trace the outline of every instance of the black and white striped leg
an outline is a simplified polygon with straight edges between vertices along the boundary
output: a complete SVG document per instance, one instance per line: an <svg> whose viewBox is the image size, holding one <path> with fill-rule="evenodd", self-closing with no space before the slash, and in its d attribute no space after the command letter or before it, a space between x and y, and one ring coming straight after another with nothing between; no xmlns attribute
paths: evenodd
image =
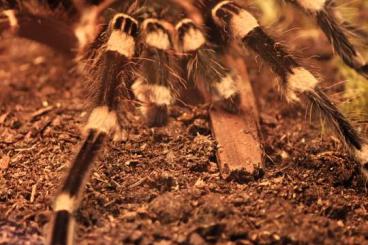
<svg viewBox="0 0 368 245"><path fill-rule="evenodd" d="M173 48L172 38L170 32L166 27L170 23L154 18L147 18L141 23L142 40L144 48L140 58L140 71L137 78L132 86L132 90L136 98L141 104L141 111L148 126L152 127L157 126L161 126L167 123L168 119L168 109L175 101L179 78L176 69L176 61L174 55L172 54Z"/></svg>
<svg viewBox="0 0 368 245"><path fill-rule="evenodd" d="M314 17L322 30L328 38L335 50L340 56L347 65L355 70L362 75L368 78L368 64L363 61L362 57L348 38L348 34L344 28L342 24L337 21L334 15L332 7L330 3L332 1L324 0L297 0L292 2L296 4L300 7L306 12Z"/></svg>
<svg viewBox="0 0 368 245"><path fill-rule="evenodd" d="M184 53L183 58L183 65L187 72L187 78L195 81L199 78L203 79L207 86L206 87L212 97L212 101L227 111L234 113L239 112L240 100L240 93L238 88L239 76L233 71L232 71L223 64L214 50L210 48L204 34L201 29L197 27L191 19L186 18L179 21L175 27L178 34L178 44L179 52Z"/></svg>
<svg viewBox="0 0 368 245"><path fill-rule="evenodd" d="M146 124L150 127L157 127L162 126L166 124L168 120L168 107L174 103L175 99L171 90L168 86L153 84L141 77L136 79L132 87L132 90L136 98L141 104L140 110L144 117Z"/></svg>
<svg viewBox="0 0 368 245"><path fill-rule="evenodd" d="M74 235L75 221L73 215L79 204L81 197L83 186L87 179L89 170L91 169L93 162L101 147L106 136L106 132L100 132L96 130L90 130L78 154L72 164L72 167L62 187L61 192L56 198L54 206L55 215L51 232L49 244L54 245L69 245L74 244Z"/></svg>
<svg viewBox="0 0 368 245"><path fill-rule="evenodd" d="M138 22L130 16L123 14L116 14L110 23L108 32L109 34L107 41L103 46L95 69L91 71L93 76L96 89L94 100L95 106L90 115L86 127L86 138L75 159L61 189L60 194L56 197L55 206L55 216L52 228L50 240L50 245L69 245L73 244L74 224L73 212L77 209L82 195L83 187L89 176L89 171L92 167L94 160L106 137L112 134L116 137L121 131L119 122L116 110L117 106L119 93L117 92L119 84L127 81L123 79L130 76L123 76L129 71L125 70L129 65L130 60L135 54L135 38L138 32Z"/></svg>
<svg viewBox="0 0 368 245"><path fill-rule="evenodd" d="M121 137L121 127L117 112L121 97L128 96L127 88L130 84L134 71L134 63L132 60L136 54L136 38L138 34L138 22L130 16L123 14L117 14L110 23L109 29L110 35L106 42L100 49L102 49L95 66L90 71L92 74L92 85L95 89L93 96L94 102L94 108L91 113L86 128L87 131L91 129L104 130L109 134L113 134L113 139L118 141Z"/></svg>
<svg viewBox="0 0 368 245"><path fill-rule="evenodd" d="M354 152L362 165L362 173L365 174L364 167L368 159L368 146L360 137L356 131L349 122L337 108L318 87L318 79L310 72L297 63L281 44L275 42L269 35L265 33L256 20L250 13L239 6L232 1L218 1L211 10L211 16L213 20L219 27L227 30L233 39L239 40L245 46L256 52L262 59L266 61L281 78L282 82L281 86L288 101L293 102L298 102L302 96L314 104L314 108L319 109L323 116L330 124L345 145Z"/></svg>
<svg viewBox="0 0 368 245"><path fill-rule="evenodd" d="M210 89L212 97L213 102L228 112L233 113L238 113L240 110L241 97L238 85L240 81L240 76L236 73L235 69L231 70L227 70L225 75L221 77L221 80L212 83Z"/></svg>

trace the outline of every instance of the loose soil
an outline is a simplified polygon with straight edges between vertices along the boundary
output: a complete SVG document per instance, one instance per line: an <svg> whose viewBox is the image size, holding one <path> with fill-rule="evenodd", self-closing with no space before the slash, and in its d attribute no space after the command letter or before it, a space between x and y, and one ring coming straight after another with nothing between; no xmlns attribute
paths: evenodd
<svg viewBox="0 0 368 245"><path fill-rule="evenodd" d="M266 156L265 169L252 176L243 173L240 178L224 180L220 178L216 161L216 141L212 138L206 107L176 107L172 109L169 125L162 128L147 128L136 114L131 114L131 124L126 126L127 138L123 143L108 142L100 154L86 188L77 217L77 244L242 244L368 244L368 195L358 171L358 165L348 155L336 138L328 132L323 134L319 125L311 125L303 107L287 106L273 90L257 91L261 117L261 132ZM52 202L69 167L70 161L77 150L82 139L80 131L87 116L85 109L86 99L82 78L75 73L72 62L49 49L29 41L12 39L0 43L0 244L44 244L52 211ZM269 82L254 70L251 75L257 89Z"/></svg>

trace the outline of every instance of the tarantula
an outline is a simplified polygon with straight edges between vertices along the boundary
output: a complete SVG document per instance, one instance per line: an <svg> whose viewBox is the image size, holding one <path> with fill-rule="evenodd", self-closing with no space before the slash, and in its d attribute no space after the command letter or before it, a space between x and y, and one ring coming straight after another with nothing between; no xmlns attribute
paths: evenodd
<svg viewBox="0 0 368 245"><path fill-rule="evenodd" d="M300 102L304 99L314 104L314 109L319 111L339 137L341 141L351 153L361 164L361 171L368 179L368 145L320 88L318 78L305 68L289 53L285 47L270 36L251 13L244 8L240 1L226 0L169 1L161 0L150 1L140 0L128 0L111 4L115 11L91 41L92 33L75 31L78 40L84 72L92 85L91 110L85 129L85 139L78 153L55 201L55 215L50 236L50 244L73 244L74 223L73 214L76 210L86 181L95 158L104 141L110 136L115 140L120 140L124 121L119 116L121 98L128 99L135 98L139 103L141 113L148 126L164 126L168 119L168 109L180 97L180 92L200 79L206 82L206 88L215 103L230 113L238 113L240 103L239 76L234 68L228 66L221 57L235 43L244 48L250 49L264 60L279 77L281 92L288 102ZM313 16L330 41L337 53L345 63L363 76L368 77L368 66L362 59L359 53L349 41L345 27L341 26L335 17L332 0L286 0L305 11L308 15ZM12 3L8 1L3 7L9 28L20 28L17 19L22 10L16 0ZM68 1L62 1L64 7L74 5Z"/></svg>

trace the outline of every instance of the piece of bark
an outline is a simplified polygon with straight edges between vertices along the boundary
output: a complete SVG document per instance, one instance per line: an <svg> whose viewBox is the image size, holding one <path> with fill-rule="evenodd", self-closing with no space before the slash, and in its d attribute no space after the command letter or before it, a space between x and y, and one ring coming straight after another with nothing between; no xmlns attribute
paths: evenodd
<svg viewBox="0 0 368 245"><path fill-rule="evenodd" d="M14 35L41 43L46 45L57 51L61 52L65 55L72 57L76 56L80 48L85 46L80 45L86 45L92 41L100 26L99 19L103 11L116 1L114 0L104 0L98 5L89 5L82 1L74 1L76 12L70 10L64 10L68 17L68 19L62 20L48 13L48 15L37 15L27 12L12 10L8 10L9 14L0 13L1 20L0 23L0 35L5 31L10 30ZM17 22L15 27L10 25L11 19ZM80 41L79 41L77 36L79 32ZM85 40L80 35L84 35Z"/></svg>
<svg viewBox="0 0 368 245"><path fill-rule="evenodd" d="M18 27L11 27L7 21L0 22L0 36L2 32L11 29L13 35L35 41L46 45L68 56L74 57L76 53L78 46L78 41L71 26L59 20L49 17L37 16L30 14L17 14L16 17L18 23Z"/></svg>
<svg viewBox="0 0 368 245"><path fill-rule="evenodd" d="M240 114L231 114L220 109L215 108L210 111L210 115L213 134L217 141L219 146L218 154L219 167L221 175L225 179L234 171L245 171L248 173L253 174L255 170L262 167L263 152L260 141L259 132L259 116L256 107L254 95L249 80L245 64L241 58L233 58L227 57L227 62L230 67L235 67L242 79L242 82L238 85L241 92L241 99Z"/></svg>
<svg viewBox="0 0 368 245"><path fill-rule="evenodd" d="M78 41L71 26L61 21L54 19L50 17L44 17L29 15L18 15L19 26L16 33L18 36L39 42L49 46L54 49L63 53L69 56L73 56L76 54L78 46Z"/></svg>

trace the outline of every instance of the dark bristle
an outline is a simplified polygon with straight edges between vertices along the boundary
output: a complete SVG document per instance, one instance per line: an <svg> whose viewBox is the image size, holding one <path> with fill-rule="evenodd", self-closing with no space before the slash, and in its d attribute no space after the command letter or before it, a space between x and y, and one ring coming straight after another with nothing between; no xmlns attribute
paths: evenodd
<svg viewBox="0 0 368 245"><path fill-rule="evenodd" d="M223 52L226 47L228 47L231 42L231 39L229 35L226 35L226 33L214 23L213 19L211 15L211 10L220 2L222 1L218 0L198 0L200 1L195 1L194 5L201 13L203 17L205 25L207 29L206 32L207 32L208 40L209 42L214 44L216 49L216 51Z"/></svg>
<svg viewBox="0 0 368 245"><path fill-rule="evenodd" d="M150 32L155 32L160 30L161 31L165 33L169 36L170 36L170 33L165 27L158 23L149 23L147 26L147 30L145 31Z"/></svg>
<svg viewBox="0 0 368 245"><path fill-rule="evenodd" d="M139 34L139 28L137 24L132 22L131 27L129 33L135 38L137 38Z"/></svg>
<svg viewBox="0 0 368 245"><path fill-rule="evenodd" d="M343 28L341 28L335 19L328 12L324 11L319 11L316 15L317 21L319 25L328 38L330 42L333 46L336 51L340 56L345 63L350 67L354 69L358 72L364 74L364 69L361 68L362 64L358 60L358 54L353 45L349 40L347 36L344 32Z"/></svg>
<svg viewBox="0 0 368 245"><path fill-rule="evenodd" d="M196 69L195 74L201 75L205 79L207 84L209 85L214 82L218 82L222 80L230 71L230 70L223 65L220 61L215 51L207 48L199 49L188 64L189 65L188 70L192 70Z"/></svg>
<svg viewBox="0 0 368 245"><path fill-rule="evenodd" d="M129 34L130 35L131 30L133 23L134 22L130 19L128 17L125 21L125 24L123 30L124 32Z"/></svg>
<svg viewBox="0 0 368 245"><path fill-rule="evenodd" d="M361 41L366 45L368 44L368 33L362 28L351 23L347 21L345 21L341 23L341 26L349 32L353 34L352 35L357 37L362 40L358 40Z"/></svg>
<svg viewBox="0 0 368 245"><path fill-rule="evenodd" d="M347 145L356 149L361 150L363 142L357 132L345 117L320 89L316 88L314 92L306 92L305 94L306 96L312 104L314 106L320 111L321 111L324 116L328 121L336 130L338 134Z"/></svg>
<svg viewBox="0 0 368 245"><path fill-rule="evenodd" d="M232 17L233 19L233 14L228 11L227 11L225 7L222 7L216 11L216 15L219 19L223 20L226 24L224 27L224 31L227 33L231 33L230 24Z"/></svg>
<svg viewBox="0 0 368 245"><path fill-rule="evenodd" d="M213 44L214 44L214 49L218 52L224 53L224 52L230 45L232 40L231 37L215 24L212 18L213 17L210 17L205 19L205 25L207 28L208 41Z"/></svg>
<svg viewBox="0 0 368 245"><path fill-rule="evenodd" d="M69 226L71 222L72 218L70 213L66 210L56 211L55 217L50 244L51 245L67 245L68 243L68 238L71 234L68 234L69 230Z"/></svg>
<svg viewBox="0 0 368 245"><path fill-rule="evenodd" d="M160 85L169 88L172 92L176 92L181 86L180 82L180 78L176 77L178 73L178 63L176 57L164 50L157 49L155 48L147 47L142 54L141 70L148 83L151 84Z"/></svg>
<svg viewBox="0 0 368 245"><path fill-rule="evenodd" d="M103 24L105 25L101 25L100 31L97 35L95 39L89 44L87 45L81 58L86 62L95 59L97 55L98 51L103 45L103 44L107 42L108 36L106 34L109 27L108 24Z"/></svg>
<svg viewBox="0 0 368 245"><path fill-rule="evenodd" d="M284 47L281 44L277 43L269 36L263 31L261 27L257 27L250 32L247 36L243 38L242 42L247 46L257 53L264 60L270 65L274 72L278 74L283 80L285 82L288 75L293 73L292 69L299 66L297 62L293 59L291 55L286 52Z"/></svg>

